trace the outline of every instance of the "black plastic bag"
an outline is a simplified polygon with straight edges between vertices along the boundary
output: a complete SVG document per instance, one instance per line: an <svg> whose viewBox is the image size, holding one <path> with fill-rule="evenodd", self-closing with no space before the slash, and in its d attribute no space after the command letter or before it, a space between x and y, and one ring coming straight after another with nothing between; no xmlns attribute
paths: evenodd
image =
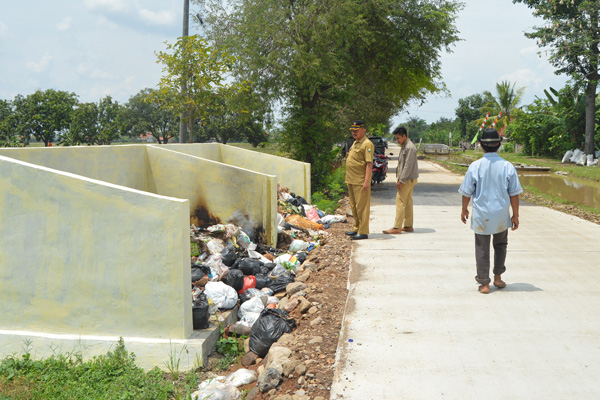
<svg viewBox="0 0 600 400"><path fill-rule="evenodd" d="M256 280L256 289L262 289L266 287L270 287L274 282L273 279L266 274L258 274L255 276Z"/></svg>
<svg viewBox="0 0 600 400"><path fill-rule="evenodd" d="M269 275L269 273L273 270L268 268L263 265L260 268L259 274L256 275Z"/></svg>
<svg viewBox="0 0 600 400"><path fill-rule="evenodd" d="M244 284L244 273L240 270L234 269L230 269L222 280L226 284L234 288L236 292L242 291Z"/></svg>
<svg viewBox="0 0 600 400"><path fill-rule="evenodd" d="M262 310L260 316L251 328L249 345L252 352L256 353L259 357L264 358L267 354L272 344L276 342L284 333L291 333L296 326L295 320L289 316L286 312L280 309L267 309Z"/></svg>
<svg viewBox="0 0 600 400"><path fill-rule="evenodd" d="M242 271L244 275L255 275L260 273L260 268L263 264L257 259L246 258L241 260L240 259L240 263L236 262L238 269Z"/></svg>
<svg viewBox="0 0 600 400"><path fill-rule="evenodd" d="M277 265L276 263L265 263L264 266L265 267L267 268L269 272L273 270Z"/></svg>
<svg viewBox="0 0 600 400"><path fill-rule="evenodd" d="M205 329L209 327L209 305L207 297L204 293L201 293L196 301L193 302L192 306L193 328L194 330L201 329Z"/></svg>
<svg viewBox="0 0 600 400"><path fill-rule="evenodd" d="M237 256L233 248L231 247L226 247L221 253L221 259L224 264L228 267L232 266L235 262L237 260Z"/></svg>
<svg viewBox="0 0 600 400"><path fill-rule="evenodd" d="M210 276L211 271L209 267L205 265L199 264L192 264L191 275L191 279L192 283L197 281L200 280L206 276Z"/></svg>
<svg viewBox="0 0 600 400"><path fill-rule="evenodd" d="M294 255L301 264L305 261L307 257L307 253L302 251L303 252L298 252L294 254Z"/></svg>
<svg viewBox="0 0 600 400"><path fill-rule="evenodd" d="M275 293L286 289L287 285L295 281L294 276L290 273L284 273L275 278L273 283L268 287Z"/></svg>

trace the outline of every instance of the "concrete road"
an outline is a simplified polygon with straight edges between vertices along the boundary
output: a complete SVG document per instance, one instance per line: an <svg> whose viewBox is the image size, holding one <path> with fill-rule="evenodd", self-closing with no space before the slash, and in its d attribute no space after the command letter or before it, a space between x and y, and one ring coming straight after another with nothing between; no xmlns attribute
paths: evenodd
<svg viewBox="0 0 600 400"><path fill-rule="evenodd" d="M331 393L331 400L477 399L600 399L600 226L547 208L521 204L520 229L509 233L507 270L503 277L509 286L500 290L493 287L489 295L479 294L475 280L474 233L460 221L461 198L457 190L463 178L428 162L419 161L420 177L414 193L415 232L395 236L379 233L393 226L395 211L394 163L390 165L388 179L373 189L369 239L353 244L348 298L337 356L337 366ZM398 149L390 147L390 151L397 155Z"/></svg>

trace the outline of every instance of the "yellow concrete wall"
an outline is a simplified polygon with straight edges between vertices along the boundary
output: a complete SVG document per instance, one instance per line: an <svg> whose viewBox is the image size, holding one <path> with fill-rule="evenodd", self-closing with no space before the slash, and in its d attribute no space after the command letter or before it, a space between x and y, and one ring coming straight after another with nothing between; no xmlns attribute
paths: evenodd
<svg viewBox="0 0 600 400"><path fill-rule="evenodd" d="M171 144L161 147L204 158L230 165L239 167L265 174L277 176L277 183L284 187L288 187L292 192L303 197L309 202L311 198L310 164L289 159L231 146L215 143L208 143L206 144Z"/></svg>
<svg viewBox="0 0 600 400"><path fill-rule="evenodd" d="M175 151L218 162L222 162L221 149L222 144L216 143L203 143L187 144L183 144L171 143L173 144L159 145L152 145L156 147L164 148Z"/></svg>
<svg viewBox="0 0 600 400"><path fill-rule="evenodd" d="M171 150L172 147L158 146L149 146L147 152L150 171L149 177L152 181L147 185L154 187L157 194L186 199L190 201L190 212L192 223L203 226L217 223L215 217L224 223L231 222L248 229L263 229L267 244L275 245L277 238L276 222L277 192L275 177L205 159Z"/></svg>
<svg viewBox="0 0 600 400"><path fill-rule="evenodd" d="M76 174L110 183L140 190L150 190L145 186L147 170L146 171L145 145L124 145L122 146L87 146L65 147L31 148L0 148L0 155L42 166Z"/></svg>
<svg viewBox="0 0 600 400"><path fill-rule="evenodd" d="M189 204L187 200L165 197L70 174L0 156L0 320L0 329L88 335L109 335L156 338L188 338L192 330L190 288ZM121 150L116 146L111 148L119 154Z"/></svg>

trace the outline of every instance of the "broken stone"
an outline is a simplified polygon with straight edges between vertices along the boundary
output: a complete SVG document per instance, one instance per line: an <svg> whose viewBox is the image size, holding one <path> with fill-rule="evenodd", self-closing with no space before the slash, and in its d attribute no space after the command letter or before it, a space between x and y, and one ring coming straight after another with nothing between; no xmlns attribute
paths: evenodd
<svg viewBox="0 0 600 400"><path fill-rule="evenodd" d="M304 298L300 298L300 303L298 307L301 313L303 314L307 312L312 307L312 303L306 299Z"/></svg>
<svg viewBox="0 0 600 400"><path fill-rule="evenodd" d="M287 302L287 303L282 309L288 313L290 313L298 306L300 302L298 299L299 298L294 298Z"/></svg>
<svg viewBox="0 0 600 400"><path fill-rule="evenodd" d="M258 358L258 356L257 354L252 352L248 352L241 360L241 362L242 366L246 367L253 364Z"/></svg>
<svg viewBox="0 0 600 400"><path fill-rule="evenodd" d="M259 376L258 381L258 387L261 393L268 392L275 389L279 384L282 380L281 375L276 369L272 368L268 368Z"/></svg>
<svg viewBox="0 0 600 400"><path fill-rule="evenodd" d="M289 284L288 284L286 288L286 292L288 296L291 296L303 290L308 286L302 282L293 282Z"/></svg>
<svg viewBox="0 0 600 400"><path fill-rule="evenodd" d="M322 323L322 318L320 317L315 318L314 320L310 322L310 325L314 327L315 326Z"/></svg>
<svg viewBox="0 0 600 400"><path fill-rule="evenodd" d="M295 374L300 376L301 380L303 378L302 376L306 373L307 369L305 364L301 363L297 365L294 370ZM299 383L301 384L300 381Z"/></svg>

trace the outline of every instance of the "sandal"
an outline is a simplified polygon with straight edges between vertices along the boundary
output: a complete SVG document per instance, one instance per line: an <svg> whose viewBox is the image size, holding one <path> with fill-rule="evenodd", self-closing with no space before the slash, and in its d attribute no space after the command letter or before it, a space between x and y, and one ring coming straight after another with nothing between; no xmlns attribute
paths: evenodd
<svg viewBox="0 0 600 400"><path fill-rule="evenodd" d="M480 285L478 289L479 293L486 294L488 294L490 290L489 287L489 285Z"/></svg>

